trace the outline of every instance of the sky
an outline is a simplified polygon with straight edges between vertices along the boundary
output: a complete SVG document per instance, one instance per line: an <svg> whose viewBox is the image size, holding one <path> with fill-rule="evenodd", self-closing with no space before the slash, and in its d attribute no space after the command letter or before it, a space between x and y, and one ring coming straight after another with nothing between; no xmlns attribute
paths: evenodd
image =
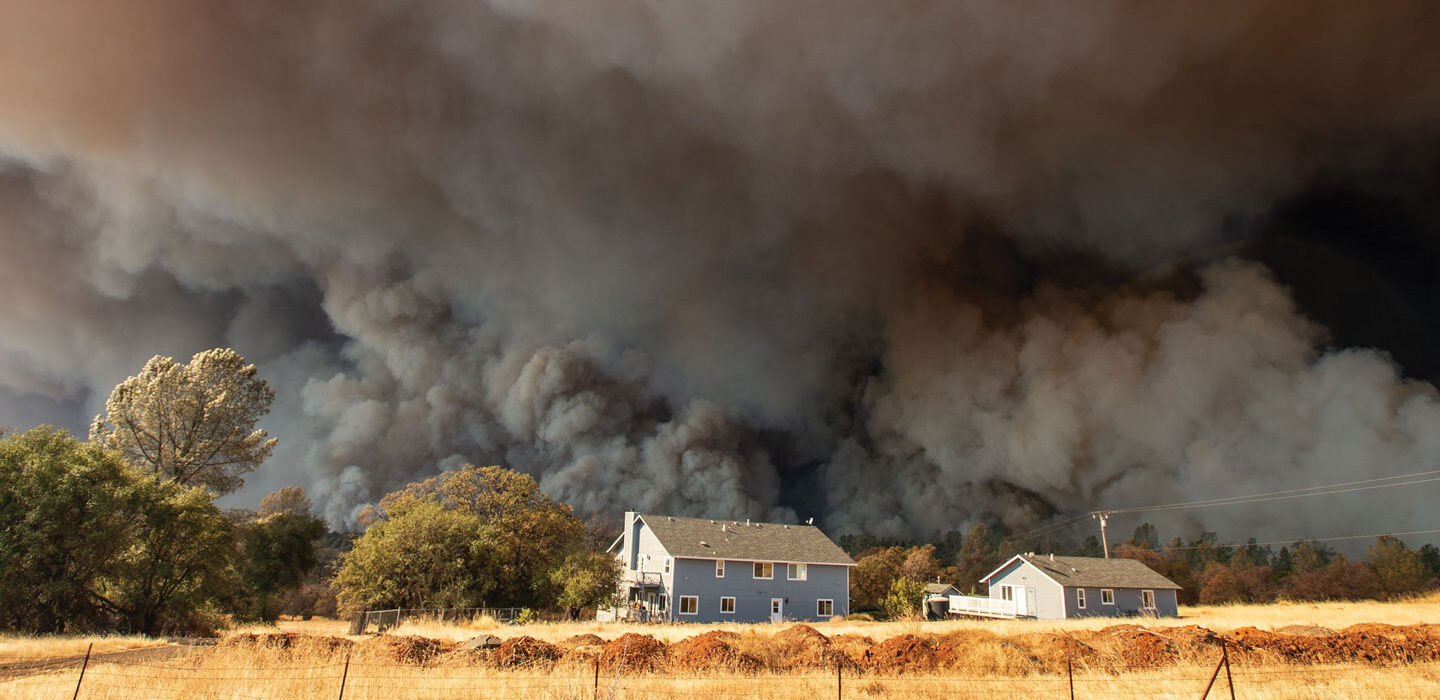
<svg viewBox="0 0 1440 700"><path fill-rule="evenodd" d="M278 397L263 425L281 441L275 454L228 503L243 506L282 486L303 485L337 528L389 490L462 463L501 464L534 475L547 493L590 515L628 510L791 521L813 517L830 531L911 537L983 522L1020 531L1081 512L1344 482L1440 468L1436 177L1440 138L1440 56L1436 4L1262 1L1180 6L1139 2L770 2L265 0L243 3L0 1L0 424L23 428L46 422L83 432L113 386L157 354L179 358L228 345L255 363ZM1433 485L1155 516L1164 533L1297 538L1436 528Z"/></svg>

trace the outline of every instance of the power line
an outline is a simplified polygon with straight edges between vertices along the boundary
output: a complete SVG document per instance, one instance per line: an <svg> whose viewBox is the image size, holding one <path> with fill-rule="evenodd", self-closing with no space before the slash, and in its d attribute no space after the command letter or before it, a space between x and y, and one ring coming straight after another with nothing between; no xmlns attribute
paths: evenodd
<svg viewBox="0 0 1440 700"><path fill-rule="evenodd" d="M1300 538L1263 542L1254 542L1223 544L1211 544L1174 547L1161 547L1153 551L1176 551L1212 548L1287 545L1301 542L1322 541L1333 541L1377 538L1386 535L1397 537L1403 536L1440 533L1440 529L1414 531L1378 533L1369 535L1359 535L1313 538Z"/></svg>
<svg viewBox="0 0 1440 700"><path fill-rule="evenodd" d="M1422 472L1317 486L1237 496L1129 508L1109 509L1110 513L1128 513L1186 509L1261 502L1354 492L1419 484L1440 481L1440 469Z"/></svg>
<svg viewBox="0 0 1440 700"><path fill-rule="evenodd" d="M1128 508L1112 509L1103 512L1111 514L1152 512L1268 502L1272 501L1348 493L1428 483L1440 481L1440 469L1413 473L1346 482L1244 495ZM1015 535L1006 537L1001 541L1015 541L1071 527L1092 517L1092 513L1088 512L1074 516Z"/></svg>

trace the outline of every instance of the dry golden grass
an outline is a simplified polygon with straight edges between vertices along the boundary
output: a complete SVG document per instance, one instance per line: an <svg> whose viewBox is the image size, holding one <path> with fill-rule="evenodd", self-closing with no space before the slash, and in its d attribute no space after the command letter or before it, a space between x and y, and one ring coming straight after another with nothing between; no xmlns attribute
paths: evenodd
<svg viewBox="0 0 1440 700"><path fill-rule="evenodd" d="M569 661L531 669L511 670L453 657L422 665L397 662L360 644L351 655L344 697L385 699L458 697L531 699L727 697L834 697L836 689L835 671L800 669L742 674L672 669L660 674L601 673L597 695L594 665ZM338 693L347 658L344 650L317 640L287 649L224 646L206 650L181 650L171 659L92 661L79 696L113 700L207 697L228 699L327 697ZM896 675L846 670L842 682L844 698L989 698L1001 693L1062 697L1068 695L1068 677L1048 671L1013 641L1036 635L1098 629L1117 623L1113 618L1068 621L826 622L814 626L833 640L840 635L863 635L877 642L909 633L937 637L964 630L966 668ZM1301 665L1250 658L1236 658L1232 671L1240 697L1271 699L1353 697L1440 697L1440 663L1379 666L1364 664ZM1338 629L1367 621L1403 625L1440 622L1440 594L1403 602L1295 604L1182 608L1180 620L1138 621L1156 626L1197 625L1221 632L1247 626L1274 629L1297 625ZM589 621L511 626L484 619L461 625L411 623L391 632L459 642L483 632L506 638L526 635L555 643L586 632L611 640L631 630L673 642L715 629L737 632L734 648L761 658L776 654L770 635L790 625L632 625ZM1196 697L1214 669L1214 649L1195 651L1160 669L1120 672L1108 670L1123 666L1123 649L1115 648L1076 666L1076 697ZM71 662L59 668L0 677L0 698L59 698L74 690L80 664ZM82 654L89 638L6 638L0 638L0 650L14 660ZM314 620L235 630L256 633L293 632L329 636L342 636L348 625L344 621ZM141 637L96 637L106 651L160 643ZM1223 672L1216 688L1228 696Z"/></svg>
<svg viewBox="0 0 1440 700"><path fill-rule="evenodd" d="M345 698L376 700L466 698L538 700L697 697L835 697L837 688L836 673L820 671L744 674L695 673L618 676L602 673L597 686L593 666L561 664L546 670L501 670L479 665L406 665L355 655L346 671L344 654L312 650L291 655L267 650L223 649L163 662L93 663L86 672L79 697L124 700L206 697L223 699L332 697L339 694L343 673ZM1440 664L1380 668L1358 665L1233 667L1236 690L1241 697L1279 700L1345 697L1440 697ZM997 694L1060 697L1067 695L1069 679L1062 675L1003 676L978 673L908 674L903 676L857 675L848 672L838 682L845 698L912 700L935 698L990 698ZM1158 670L1119 674L1078 672L1074 678L1076 697L1131 697L1196 698L1210 677L1211 668L1180 666ZM0 681L0 698L47 700L73 692L79 674L78 663L61 670ZM1227 696L1223 672L1216 689Z"/></svg>
<svg viewBox="0 0 1440 700"><path fill-rule="evenodd" d="M166 641L137 635L125 636L116 635L63 637L55 636L34 636L0 635L0 663L34 660L83 655L90 644L94 644L93 653L98 654L137 648L165 645Z"/></svg>
<svg viewBox="0 0 1440 700"><path fill-rule="evenodd" d="M1098 630L1122 622L1169 626L1194 624L1219 632L1249 626L1271 630L1293 625L1316 626L1337 629L1360 623L1381 623L1399 625L1440 623L1440 591L1408 600L1385 602L1374 601L1306 603L1282 602L1264 605L1182 606L1179 618L1145 619L1088 618L1069 620L967 620L874 622L864 621L834 621L814 624L824 635L853 634L869 636L877 641L902 634L944 634L957 631L986 630L1001 634ZM641 631L669 643L711 630L771 633L794 624L694 624L678 623L641 625L587 621L534 623L522 626L505 625L487 618L464 624L445 624L425 621L407 622L390 632L394 634L409 634L451 641L463 641L481 633L509 636L526 635L554 643L582 633L612 638L625 631ZM285 630L321 634L343 634L347 625L333 621L314 621L306 623L285 623Z"/></svg>

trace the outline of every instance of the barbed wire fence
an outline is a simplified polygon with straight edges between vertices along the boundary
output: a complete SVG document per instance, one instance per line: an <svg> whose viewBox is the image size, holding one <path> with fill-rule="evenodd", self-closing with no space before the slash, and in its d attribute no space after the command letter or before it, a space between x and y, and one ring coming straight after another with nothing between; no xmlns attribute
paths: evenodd
<svg viewBox="0 0 1440 700"><path fill-rule="evenodd" d="M503 669L484 664L435 661L418 664L339 654L322 663L207 664L207 651L190 651L159 661L97 656L8 664L0 669L0 696L20 698L215 698L237 700L283 697L392 700L405 697L549 698L571 700L620 700L704 695L716 698L765 698L781 695L846 698L919 698L990 697L1000 692L1054 698L1155 697L1273 697L1287 688L1302 696L1320 683L1351 683L1349 695L1381 694L1390 697L1433 697L1440 693L1440 662L1385 665L1333 664L1264 664L1248 667L1234 661L1222 644L1214 664L1183 664L1118 672L1078 668L1071 663L1059 674L1052 666L1008 667L1001 676L993 666L975 665L921 673L890 673L864 670L842 663L831 669L743 673L722 672L656 673L603 665L598 657L585 663Z"/></svg>
<svg viewBox="0 0 1440 700"><path fill-rule="evenodd" d="M407 621L416 620L450 623L464 623L487 617L501 623L510 624L520 621L525 609L516 607L501 608L471 607L470 608L410 609L401 608L360 612L352 616L349 635L367 634L370 628L374 627L377 632L382 633Z"/></svg>

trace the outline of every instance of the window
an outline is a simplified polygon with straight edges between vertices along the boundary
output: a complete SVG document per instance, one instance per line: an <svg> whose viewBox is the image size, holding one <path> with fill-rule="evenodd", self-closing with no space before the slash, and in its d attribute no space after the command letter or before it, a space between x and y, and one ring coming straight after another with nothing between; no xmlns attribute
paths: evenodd
<svg viewBox="0 0 1440 700"><path fill-rule="evenodd" d="M822 617L828 617L833 616L833 600L829 599L821 599L817 601L817 616Z"/></svg>
<svg viewBox="0 0 1440 700"><path fill-rule="evenodd" d="M663 573L667 575L671 573L672 559L671 557L667 556L664 561L663 569Z"/></svg>
<svg viewBox="0 0 1440 700"><path fill-rule="evenodd" d="M1077 603L1079 609L1086 609L1086 593L1084 589L1077 589Z"/></svg>
<svg viewBox="0 0 1440 700"><path fill-rule="evenodd" d="M773 579L773 564L768 562L755 562L753 569L753 579Z"/></svg>
<svg viewBox="0 0 1440 700"><path fill-rule="evenodd" d="M787 580L797 580L802 581L807 579L807 564L792 564L787 564Z"/></svg>
<svg viewBox="0 0 1440 700"><path fill-rule="evenodd" d="M1014 597L1013 593L1015 589L1011 586L1000 586L1001 595L1001 599L1007 601L1013 601Z"/></svg>
<svg viewBox="0 0 1440 700"><path fill-rule="evenodd" d="M1112 589L1102 589L1101 591L1102 605L1114 605L1114 593Z"/></svg>
<svg viewBox="0 0 1440 700"><path fill-rule="evenodd" d="M680 605L679 614L684 615L695 615L698 611L698 596L680 596Z"/></svg>
<svg viewBox="0 0 1440 700"><path fill-rule="evenodd" d="M735 611L735 597L722 597L720 600L720 612L723 614L733 614Z"/></svg>
<svg viewBox="0 0 1440 700"><path fill-rule="evenodd" d="M664 594L660 594L657 601L658 603L658 610L663 611L661 612L668 610L668 597Z"/></svg>
<svg viewBox="0 0 1440 700"><path fill-rule="evenodd" d="M723 578L725 575L725 560L717 560L715 563L715 574L716 578Z"/></svg>
<svg viewBox="0 0 1440 700"><path fill-rule="evenodd" d="M1142 607L1146 609L1155 609L1155 599L1153 590L1142 590Z"/></svg>

